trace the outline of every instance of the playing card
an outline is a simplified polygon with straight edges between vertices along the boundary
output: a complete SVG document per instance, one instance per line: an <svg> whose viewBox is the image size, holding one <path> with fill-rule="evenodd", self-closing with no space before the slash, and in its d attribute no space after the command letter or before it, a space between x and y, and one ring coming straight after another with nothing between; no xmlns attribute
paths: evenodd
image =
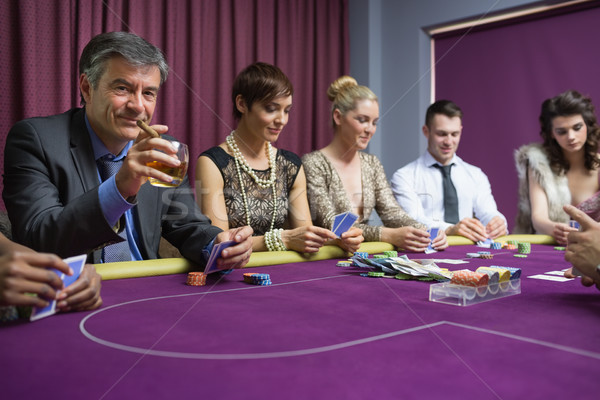
<svg viewBox="0 0 600 400"><path fill-rule="evenodd" d="M439 230L439 228L438 227L434 227L429 229L428 230L431 240L426 250L425 249L425 254L429 254L437 252L432 246L432 244L433 240L437 237Z"/></svg>
<svg viewBox="0 0 600 400"><path fill-rule="evenodd" d="M69 276L55 269L51 270L56 273L63 282L65 288L69 286L77 280L83 270L87 257L86 255L79 255L62 260L69 265L73 271L73 275ZM56 300L51 300L47 307L34 307L30 317L30 321L34 321L54 314L56 313Z"/></svg>
<svg viewBox="0 0 600 400"><path fill-rule="evenodd" d="M219 271L216 261L220 256L222 251L227 248L237 243L232 240L229 241L221 242L213 246L210 256L205 268L204 273L208 274L214 272Z"/></svg>
<svg viewBox="0 0 600 400"><path fill-rule="evenodd" d="M354 223L358 218L358 216L350 212L347 212L336 215L334 218L333 227L332 231L335 235L339 237L345 232L351 228Z"/></svg>

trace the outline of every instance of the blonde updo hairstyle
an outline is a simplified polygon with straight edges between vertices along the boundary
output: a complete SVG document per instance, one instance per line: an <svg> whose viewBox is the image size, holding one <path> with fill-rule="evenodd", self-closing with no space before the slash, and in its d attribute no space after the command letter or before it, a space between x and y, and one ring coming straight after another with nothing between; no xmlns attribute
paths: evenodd
<svg viewBox="0 0 600 400"><path fill-rule="evenodd" d="M338 78L331 84L327 91L327 95L330 101L332 101L332 125L335 129L336 125L333 115L336 109L339 110L342 115L346 115L350 111L355 109L358 101L365 100L371 100L378 103L378 98L367 86L358 85L357 81L352 77L346 75Z"/></svg>

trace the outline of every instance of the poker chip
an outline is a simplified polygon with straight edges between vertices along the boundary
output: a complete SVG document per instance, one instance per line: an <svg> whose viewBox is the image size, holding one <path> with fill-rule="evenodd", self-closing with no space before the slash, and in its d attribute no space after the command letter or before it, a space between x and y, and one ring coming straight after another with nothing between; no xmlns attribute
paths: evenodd
<svg viewBox="0 0 600 400"><path fill-rule="evenodd" d="M354 256L360 257L363 258L369 258L369 256L368 252L354 252Z"/></svg>
<svg viewBox="0 0 600 400"><path fill-rule="evenodd" d="M514 254L514 257L521 258L527 258L527 255L525 254Z"/></svg>
<svg viewBox="0 0 600 400"><path fill-rule="evenodd" d="M385 275L385 273L384 272L370 271L368 273L369 278L370 277L384 277Z"/></svg>
<svg viewBox="0 0 600 400"><path fill-rule="evenodd" d="M336 265L336 266L341 267L350 267L352 266L352 262L350 261L338 261Z"/></svg>
<svg viewBox="0 0 600 400"><path fill-rule="evenodd" d="M566 249L566 247L562 246L556 246L555 245L554 250L563 251L567 250Z"/></svg>
<svg viewBox="0 0 600 400"><path fill-rule="evenodd" d="M488 275L489 279L488 285L489 289L492 294L496 294L498 291L499 277L500 275L498 270L493 269L486 267L480 267L478 268L477 268L476 272L480 273L484 273Z"/></svg>
<svg viewBox="0 0 600 400"><path fill-rule="evenodd" d="M497 266L489 266L491 267L486 267L493 270L498 271L499 275L499 282L505 282L511 279L511 274L509 270L503 267Z"/></svg>
<svg viewBox="0 0 600 400"><path fill-rule="evenodd" d="M492 254L488 251L478 251L478 254L483 255L487 255Z"/></svg>
<svg viewBox="0 0 600 400"><path fill-rule="evenodd" d="M398 257L398 252L396 251L384 251L383 254L387 257L389 258L394 257Z"/></svg>
<svg viewBox="0 0 600 400"><path fill-rule="evenodd" d="M386 255L382 254L377 254L373 256L373 258L380 259L389 258Z"/></svg>
<svg viewBox="0 0 600 400"><path fill-rule="evenodd" d="M491 244L491 248L494 249L500 249L502 248L502 244L499 242L494 242Z"/></svg>
<svg viewBox="0 0 600 400"><path fill-rule="evenodd" d="M503 247L505 249L512 250L516 250L517 248L517 246L515 244L511 243L505 243Z"/></svg>
<svg viewBox="0 0 600 400"><path fill-rule="evenodd" d="M476 287L483 286L487 285L489 281L489 277L487 274L465 270L454 271L450 283L462 286L469 286Z"/></svg>
<svg viewBox="0 0 600 400"><path fill-rule="evenodd" d="M517 244L518 252L518 253L523 254L530 254L531 250L531 244L526 242L521 242Z"/></svg>
<svg viewBox="0 0 600 400"><path fill-rule="evenodd" d="M496 266L492 266L489 268L492 268L500 270L508 271L510 275L508 279L512 280L519 279L521 275L521 269L519 268L512 267Z"/></svg>
<svg viewBox="0 0 600 400"><path fill-rule="evenodd" d="M478 253L466 253L467 257L475 258L479 258L481 255Z"/></svg>
<svg viewBox="0 0 600 400"><path fill-rule="evenodd" d="M481 253L480 258L485 259L493 259L493 255L491 254L482 254Z"/></svg>
<svg viewBox="0 0 600 400"><path fill-rule="evenodd" d="M251 284L263 286L270 285L272 284L272 282L269 274L259 273L244 273L243 276L244 282Z"/></svg>
<svg viewBox="0 0 600 400"><path fill-rule="evenodd" d="M187 276L187 285L194 286L204 286L206 283L206 274L205 274L201 272L189 272Z"/></svg>

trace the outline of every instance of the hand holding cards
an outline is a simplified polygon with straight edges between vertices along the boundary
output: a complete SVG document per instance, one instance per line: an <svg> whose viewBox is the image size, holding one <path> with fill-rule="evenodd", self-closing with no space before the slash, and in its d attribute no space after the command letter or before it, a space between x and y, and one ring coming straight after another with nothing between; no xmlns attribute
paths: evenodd
<svg viewBox="0 0 600 400"><path fill-rule="evenodd" d="M73 275L67 275L64 273L55 269L52 270L63 282L65 288L67 287L76 281L84 268L87 257L85 254L73 257L62 260L73 270ZM47 307L34 307L29 321L33 321L55 314L56 312L56 308L57 300L53 299Z"/></svg>
<svg viewBox="0 0 600 400"><path fill-rule="evenodd" d="M425 249L425 254L429 254L437 252L438 251L434 249L432 245L433 241L437 236L439 232L439 228L438 227L434 227L429 229L428 230L431 240L426 250Z"/></svg>
<svg viewBox="0 0 600 400"><path fill-rule="evenodd" d="M358 216L350 212L345 212L335 216L333 224L332 231L337 237L341 237L342 234L350 229L358 218Z"/></svg>
<svg viewBox="0 0 600 400"><path fill-rule="evenodd" d="M217 266L217 260L220 256L223 250L231 246L236 244L236 242L231 240L215 244L212 250L208 261L205 268L204 273L207 274L221 270Z"/></svg>

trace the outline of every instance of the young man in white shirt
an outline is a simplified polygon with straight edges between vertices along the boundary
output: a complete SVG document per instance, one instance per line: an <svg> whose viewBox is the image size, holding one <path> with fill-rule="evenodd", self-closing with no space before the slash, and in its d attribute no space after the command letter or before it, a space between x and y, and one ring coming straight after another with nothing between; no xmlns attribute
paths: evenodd
<svg viewBox="0 0 600 400"><path fill-rule="evenodd" d="M395 172L392 178L391 185L396 199L405 211L420 222L430 226L438 226L445 231L447 235L458 235L463 236L475 242L489 238L493 239L507 233L506 218L498 211L487 176L480 169L465 162L456 155L462 132L462 110L453 102L446 100L440 100L431 105L427 110L425 123L422 130L428 141L427 150L421 157Z"/></svg>

